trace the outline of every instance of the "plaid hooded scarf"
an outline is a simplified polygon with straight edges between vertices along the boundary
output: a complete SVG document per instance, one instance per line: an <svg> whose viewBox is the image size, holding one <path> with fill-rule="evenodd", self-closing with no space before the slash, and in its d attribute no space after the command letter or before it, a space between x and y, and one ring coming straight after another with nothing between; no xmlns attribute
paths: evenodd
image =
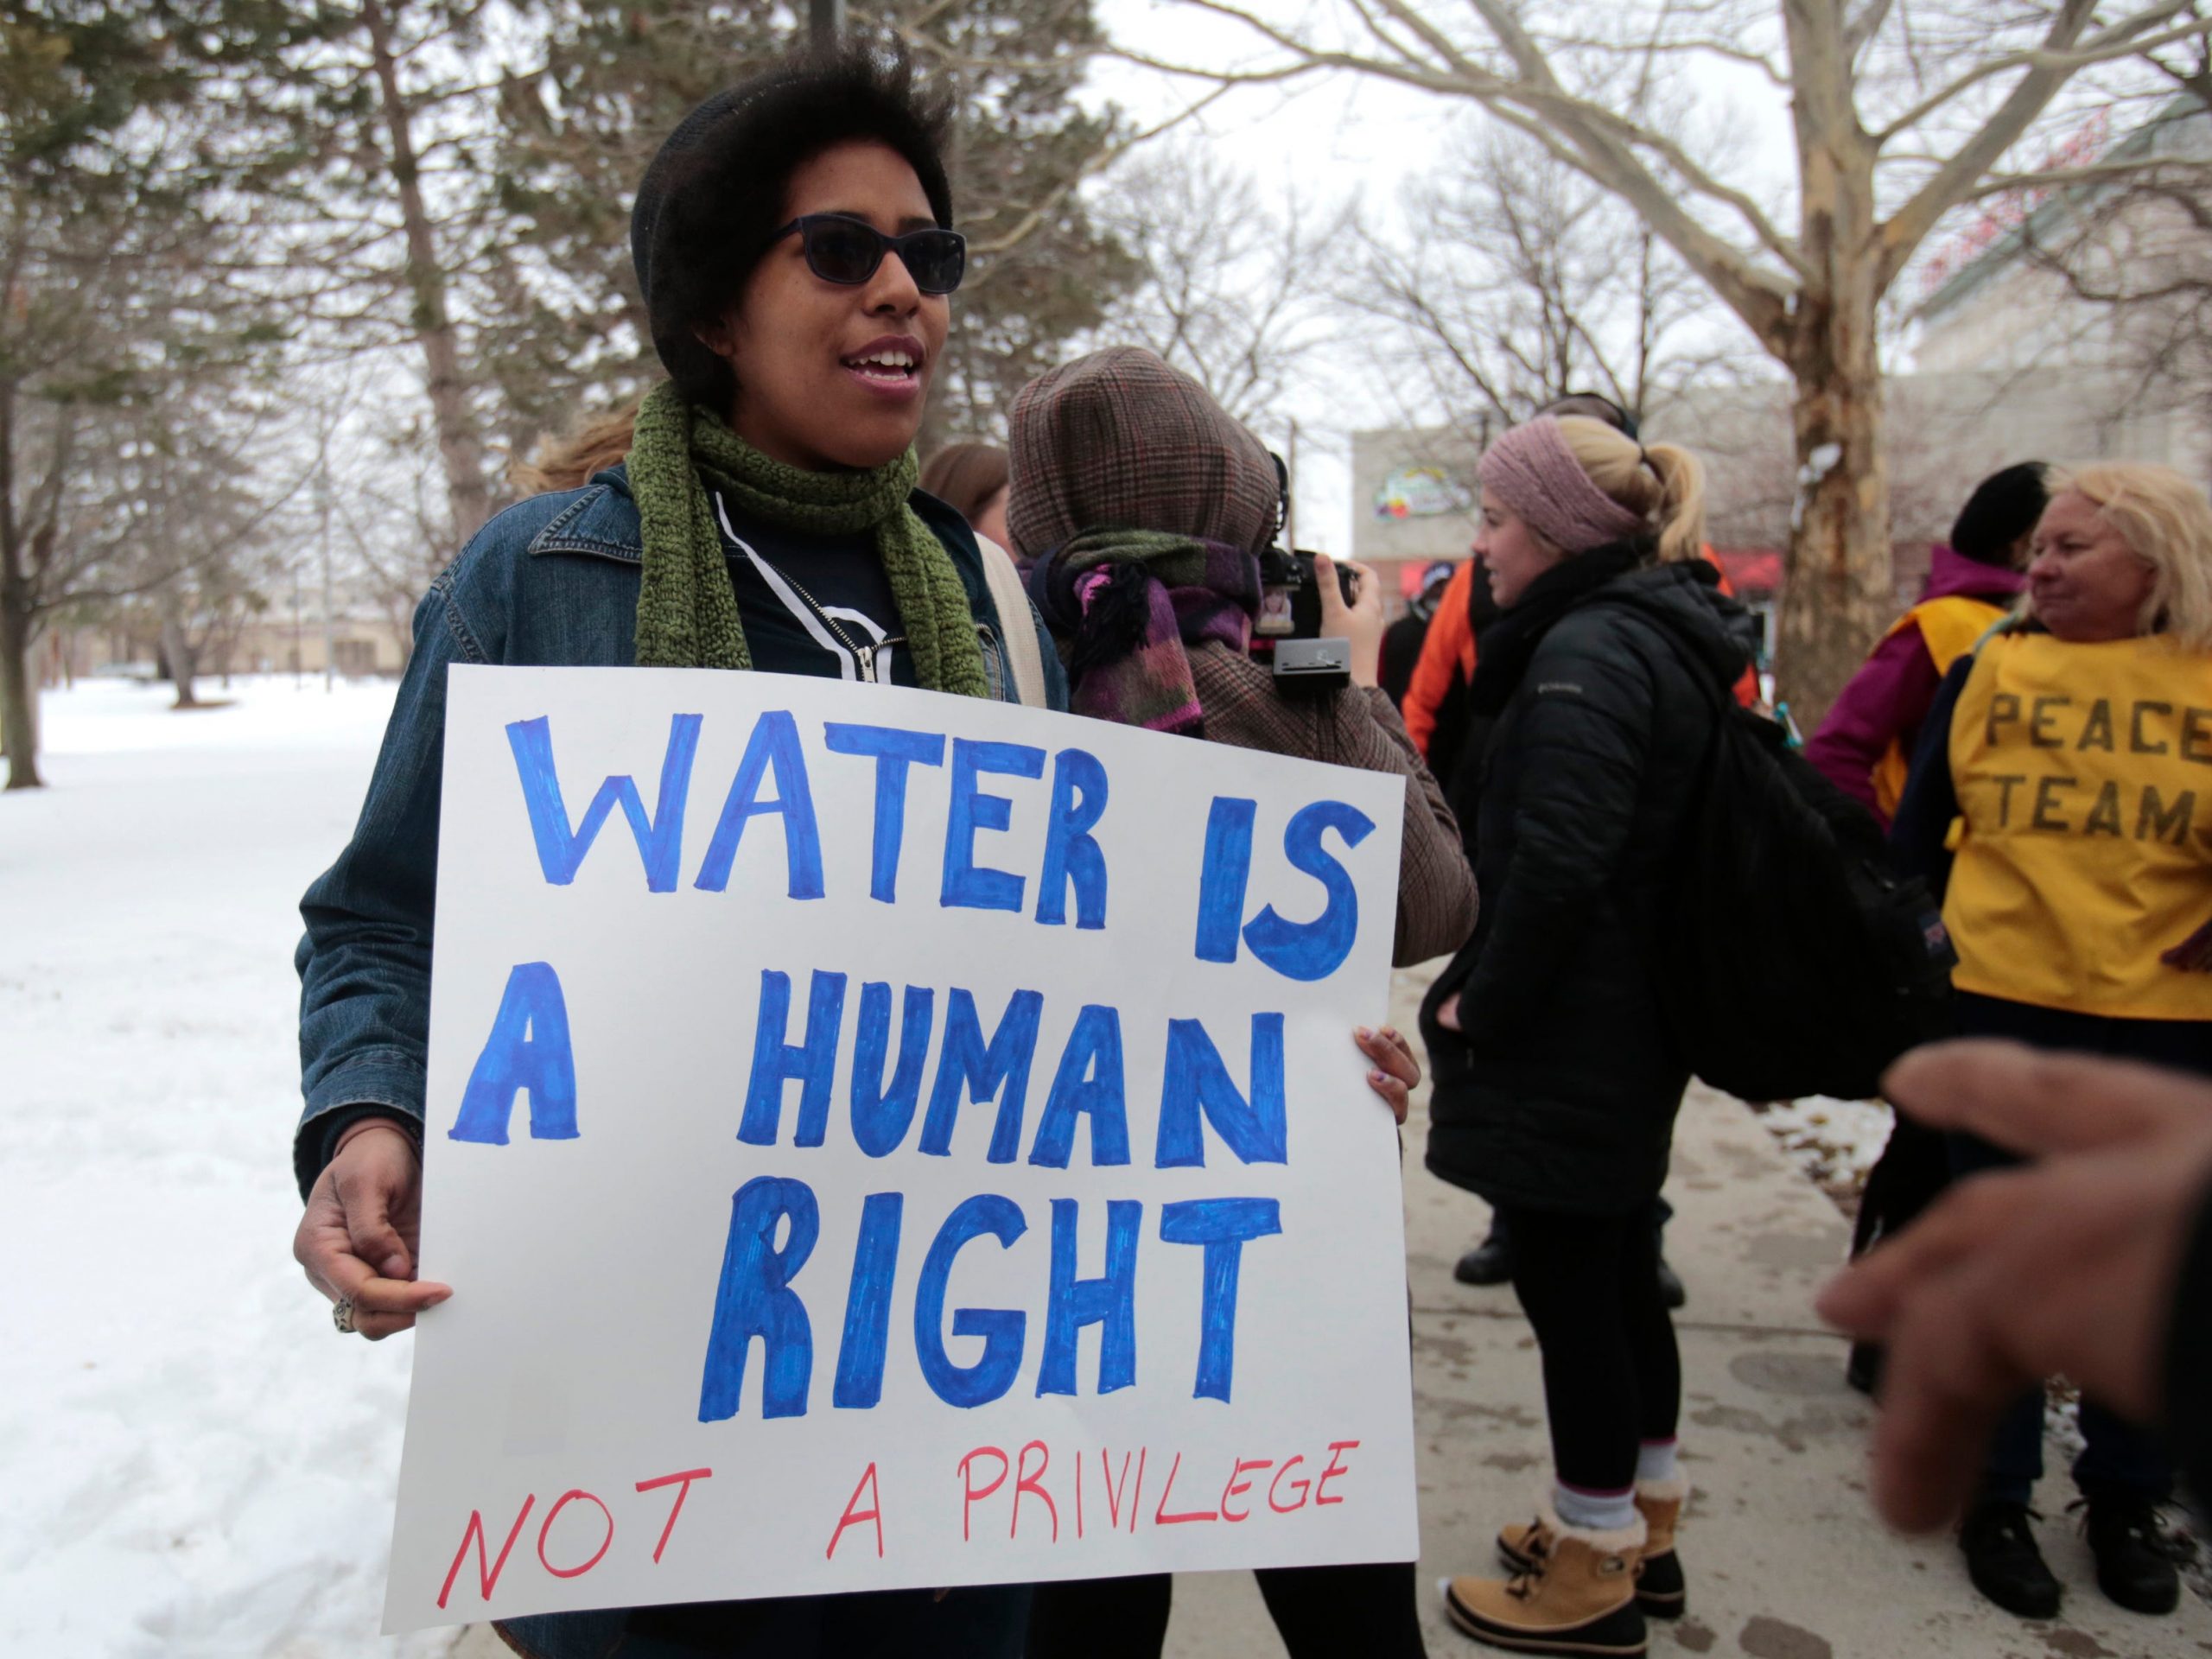
<svg viewBox="0 0 2212 1659"><path fill-rule="evenodd" d="M1155 730L1203 736L1204 715L1192 679L1188 648L1207 641L1245 650L1261 599L1257 555L1275 532L1279 504L1275 466L1267 448L1194 381L1143 348L1116 346L1052 370L1023 390L1012 410L1007 526L1018 554L1031 563L1029 590L1068 658L1074 712Z"/></svg>

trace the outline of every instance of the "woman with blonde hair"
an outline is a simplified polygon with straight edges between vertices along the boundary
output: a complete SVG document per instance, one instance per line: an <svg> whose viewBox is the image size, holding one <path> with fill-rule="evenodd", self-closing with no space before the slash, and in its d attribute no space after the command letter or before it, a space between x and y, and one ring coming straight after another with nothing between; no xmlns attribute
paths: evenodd
<svg viewBox="0 0 2212 1659"><path fill-rule="evenodd" d="M1667 1034L1653 966L1656 908L1694 815L1714 721L1746 663L1713 567L1701 558L1704 470L1687 449L1640 442L1592 418L1545 416L1508 431L1482 457L1480 556L1501 615L1486 631L1468 696L1477 717L1495 717L1473 840L1482 906L1475 933L1431 989L1421 1020L1434 1072L1427 1167L1503 1213L1515 1242L1513 1283L1541 1347L1555 1477L1533 1523L1507 1529L1497 1541L1510 1579L1456 1578L1447 1588L1448 1615L1467 1635L1515 1651L1582 1655L1643 1653L1646 1615L1679 1615L1686 1599L1673 1538L1684 1491L1675 1462L1681 1372L1651 1222L1688 1072Z"/></svg>
<svg viewBox="0 0 2212 1659"><path fill-rule="evenodd" d="M526 457L516 460L508 469L509 484L521 498L582 488L601 474L623 463L632 444L639 405L633 402L613 410L590 415L563 431L541 437Z"/></svg>
<svg viewBox="0 0 2212 1659"><path fill-rule="evenodd" d="M2148 464L2100 463L2056 474L2034 537L2024 607L1950 671L1929 715L1891 836L1898 862L1937 891L1959 961L1953 979L1961 1033L2151 1062L2212 1076L2212 507L2178 473ZM2091 1399L2080 1409L2084 1449L2074 1465L2101 1591L2137 1612L2170 1613L2178 1603L2178 1578L2157 1510L2171 1493L2171 1465L2157 1442ZM2028 1504L2042 1469L2044 1396L2038 1389L2000 1421L1959 1536L1973 1582L1989 1599L2024 1618L2056 1617L2063 1592L2033 1540ZM1953 1173L1968 1176L2014 1160L1986 1141L1955 1133L1948 1140Z"/></svg>

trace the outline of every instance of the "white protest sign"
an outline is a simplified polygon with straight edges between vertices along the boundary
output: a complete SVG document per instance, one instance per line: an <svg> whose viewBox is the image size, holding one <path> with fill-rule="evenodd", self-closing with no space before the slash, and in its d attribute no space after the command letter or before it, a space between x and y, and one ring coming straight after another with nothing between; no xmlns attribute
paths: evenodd
<svg viewBox="0 0 2212 1659"><path fill-rule="evenodd" d="M422 1269L455 1294L419 1323L385 1620L386 1630L591 1606L1414 1557L1417 1540L1398 1147L1351 1031L1385 1017L1404 781L973 699L753 672L460 667L448 681L431 1016Z"/></svg>

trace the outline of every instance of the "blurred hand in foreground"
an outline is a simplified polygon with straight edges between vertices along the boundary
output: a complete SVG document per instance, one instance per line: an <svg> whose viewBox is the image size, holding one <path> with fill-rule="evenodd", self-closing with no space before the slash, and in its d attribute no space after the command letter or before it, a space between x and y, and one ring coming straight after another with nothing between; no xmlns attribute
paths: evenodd
<svg viewBox="0 0 2212 1659"><path fill-rule="evenodd" d="M2062 1373L2102 1405L2147 1426L2162 1420L2166 1340L2182 1259L2212 1184L2212 1084L2148 1066L2038 1052L2008 1043L1957 1042L1918 1050L1896 1063L1882 1087L1893 1103L1932 1128L1965 1130L2039 1161L1962 1180L1916 1223L1847 1269L1820 1295L1821 1317L1851 1335L1889 1347L1873 1448L1875 1506L1895 1525L1918 1531L1942 1525L1972 1496L1998 1415L2024 1390Z"/></svg>

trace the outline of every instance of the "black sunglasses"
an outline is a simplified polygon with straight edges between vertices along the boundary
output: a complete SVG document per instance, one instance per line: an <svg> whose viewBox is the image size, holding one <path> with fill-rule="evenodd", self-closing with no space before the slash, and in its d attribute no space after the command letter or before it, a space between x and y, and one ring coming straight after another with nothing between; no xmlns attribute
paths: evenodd
<svg viewBox="0 0 2212 1659"><path fill-rule="evenodd" d="M808 267L818 278L837 285L863 285L874 276L886 252L897 253L919 290L925 295L944 296L958 289L964 275L967 244L961 233L939 227L921 228L894 237L886 235L864 220L837 213L804 215L781 227L771 239L772 244L795 232L800 235Z"/></svg>

